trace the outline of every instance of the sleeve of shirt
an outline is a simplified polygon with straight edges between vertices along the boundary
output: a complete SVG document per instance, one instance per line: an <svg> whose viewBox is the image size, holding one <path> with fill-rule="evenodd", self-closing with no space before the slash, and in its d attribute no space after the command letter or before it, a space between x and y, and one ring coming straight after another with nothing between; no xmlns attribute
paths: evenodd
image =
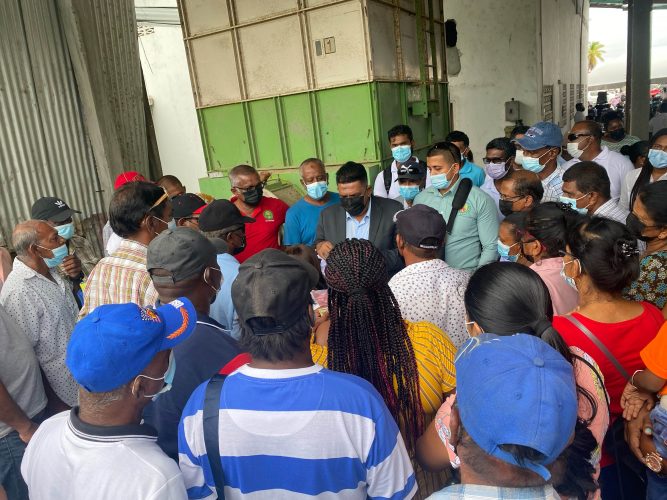
<svg viewBox="0 0 667 500"><path fill-rule="evenodd" d="M485 173L483 169L480 167L478 165L474 171L474 185L478 187L480 187L484 184L485 178Z"/></svg>
<svg viewBox="0 0 667 500"><path fill-rule="evenodd" d="M148 279L148 284L146 288L145 292L143 296L143 302L142 307L154 307L156 303L157 303L159 299L159 295L154 286L152 280Z"/></svg>
<svg viewBox="0 0 667 500"><path fill-rule="evenodd" d="M183 500L186 496L186 492L180 472L167 481L165 485L152 495L150 496L148 500ZM215 498L213 495L209 498Z"/></svg>
<svg viewBox="0 0 667 500"><path fill-rule="evenodd" d="M454 362L456 354L456 349L445 333L436 326L432 324L434 350L438 357L438 363L442 369L441 386L441 390L443 395L455 389L456 385L456 372Z"/></svg>
<svg viewBox="0 0 667 500"><path fill-rule="evenodd" d="M203 410L205 391L207 382L204 382L195 390L184 408L178 430L179 465L183 476L183 480L189 499L201 499L216 498L214 483L205 448L203 432Z"/></svg>
<svg viewBox="0 0 667 500"><path fill-rule="evenodd" d="M658 377L667 380L667 327L663 326L655 337L640 353L642 360L645 364L646 368Z"/></svg>
<svg viewBox="0 0 667 500"><path fill-rule="evenodd" d="M2 305L7 313L16 323L21 329L30 341L33 347L37 346L40 336L40 323L39 318L43 313L39 298L35 296L24 288L22 289L14 289L2 295Z"/></svg>
<svg viewBox="0 0 667 500"><path fill-rule="evenodd" d="M383 170L381 170L376 177L374 184L373 194L378 197L387 198L387 192L384 185L384 179Z"/></svg>
<svg viewBox="0 0 667 500"><path fill-rule="evenodd" d="M618 206L626 210L630 210L629 204L630 194L634 183L633 182L634 177L630 171L625 176L625 177L622 183L620 197Z"/></svg>
<svg viewBox="0 0 667 500"><path fill-rule="evenodd" d="M477 218L478 233L481 246L481 253L478 265L479 268L484 265L498 260L497 245L499 223L494 202L486 193L481 192L478 198L479 204Z"/></svg>
<svg viewBox="0 0 667 500"><path fill-rule="evenodd" d="M286 217L286 215L290 207L286 203L281 200L278 199L277 208L276 212L277 211L279 215L279 216L278 220L281 225L285 223Z"/></svg>
<svg viewBox="0 0 667 500"><path fill-rule="evenodd" d="M398 499L411 498L417 488L416 480L412 465L400 433L396 424L386 406L383 413L377 420L375 424L375 437L366 461L367 473L367 499Z"/></svg>
<svg viewBox="0 0 667 500"><path fill-rule="evenodd" d="M283 244L287 246L301 243L299 223L296 211L294 206L287 211L284 229Z"/></svg>
<svg viewBox="0 0 667 500"><path fill-rule="evenodd" d="M325 236L324 232L323 219L324 214L326 211L326 209L321 212L320 213L318 221L316 228L316 234L315 238L314 243L315 246L322 241L325 241Z"/></svg>

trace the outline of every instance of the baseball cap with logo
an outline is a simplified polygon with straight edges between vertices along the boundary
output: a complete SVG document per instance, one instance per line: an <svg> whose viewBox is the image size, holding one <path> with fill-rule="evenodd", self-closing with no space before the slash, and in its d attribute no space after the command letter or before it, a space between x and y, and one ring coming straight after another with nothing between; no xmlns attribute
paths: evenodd
<svg viewBox="0 0 667 500"><path fill-rule="evenodd" d="M539 122L529 128L523 137L517 140L517 141L522 148L529 151L533 151L548 147L561 147L563 139L561 130L556 124L549 122Z"/></svg>
<svg viewBox="0 0 667 500"><path fill-rule="evenodd" d="M199 275L216 260L217 251L213 243L198 231L187 227L177 227L173 229L166 229L148 244L146 269L150 272L152 281L156 284L173 284ZM169 276L156 275L152 271L156 269L163 269L169 272Z"/></svg>
<svg viewBox="0 0 667 500"><path fill-rule="evenodd" d="M70 218L75 213L81 213L80 211L70 208L62 199L55 197L42 197L33 204L31 208L31 218L37 220L48 220L56 222L62 222Z"/></svg>
<svg viewBox="0 0 667 500"><path fill-rule="evenodd" d="M315 289L319 279L319 274L316 269L277 249L266 249L246 260L239 268L238 274L232 285L232 299L241 324L245 330L259 336L283 333L304 316L307 306L311 303L310 292ZM263 324L260 328L251 320L262 318Z"/></svg>
<svg viewBox="0 0 667 500"><path fill-rule="evenodd" d="M158 352L173 348L188 338L195 328L197 317L194 307L188 298L182 297L154 309L144 308L132 303L124 304L109 304L99 306L76 324L67 347L66 364L76 382L90 392L98 393L111 391L129 382L143 371Z"/></svg>
<svg viewBox="0 0 667 500"><path fill-rule="evenodd" d="M425 164L415 159L411 158L397 170L397 181L402 179L419 181L423 180L426 176L427 172L427 168Z"/></svg>
<svg viewBox="0 0 667 500"><path fill-rule="evenodd" d="M407 243L415 247L426 249L435 249L439 248L443 245L446 234L446 224L444 219L438 211L426 205L419 204L407 209L397 212L395 218L397 233L401 235Z"/></svg>
<svg viewBox="0 0 667 500"><path fill-rule="evenodd" d="M487 453L507 463L528 469L549 480L551 475L546 466L554 462L565 448L574 432L577 416L577 395L572 365L559 353L545 342L535 336L523 334L500 336L486 333L471 339L460 348L455 361L457 384L457 404L462 424L475 443ZM540 452L544 458L534 461L524 460L520 464L511 453L502 449L501 445L520 445Z"/></svg>
<svg viewBox="0 0 667 500"><path fill-rule="evenodd" d="M129 182L146 181L148 180L141 174L135 171L128 171L122 173L117 176L114 185L114 190L117 190L125 184Z"/></svg>

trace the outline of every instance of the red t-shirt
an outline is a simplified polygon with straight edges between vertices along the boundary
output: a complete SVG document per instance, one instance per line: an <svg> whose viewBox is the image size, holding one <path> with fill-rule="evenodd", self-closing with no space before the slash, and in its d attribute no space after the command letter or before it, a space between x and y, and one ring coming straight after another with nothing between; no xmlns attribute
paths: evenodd
<svg viewBox="0 0 667 500"><path fill-rule="evenodd" d="M245 223L246 239L246 247L242 252L234 257L241 263L262 250L269 248L279 248L278 239L279 232L285 220L288 205L279 199L263 196L259 204L254 210L250 216L256 219L256 223ZM233 197L230 202L234 203L237 198Z"/></svg>
<svg viewBox="0 0 667 500"><path fill-rule="evenodd" d="M638 317L617 323L604 323L595 321L576 313L571 313L598 338L618 361L630 376L637 370L644 368L644 364L640 356L640 352L657 334L665 320L660 310L648 302L642 302L645 311ZM568 345L578 347L591 356L599 366L602 373L611 404L612 422L623 413L620 404L620 398L627 382L605 354L599 350L593 342L573 324L567 318L556 316L553 321L553 325ZM614 462L603 452L601 467Z"/></svg>

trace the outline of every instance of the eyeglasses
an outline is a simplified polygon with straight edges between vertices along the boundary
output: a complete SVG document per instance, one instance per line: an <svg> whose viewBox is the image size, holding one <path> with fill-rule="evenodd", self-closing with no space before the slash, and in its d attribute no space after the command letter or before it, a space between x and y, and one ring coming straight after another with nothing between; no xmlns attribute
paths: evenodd
<svg viewBox="0 0 667 500"><path fill-rule="evenodd" d="M502 194L500 194L499 197L500 200L509 201L517 201L520 199L525 197L526 196L520 195L510 196L506 196Z"/></svg>
<svg viewBox="0 0 667 500"><path fill-rule="evenodd" d="M569 133L567 137L570 142L574 142L575 141L579 138L582 137L587 137L592 135L589 133L580 133L582 134Z"/></svg>
<svg viewBox="0 0 667 500"><path fill-rule="evenodd" d="M490 158L486 157L482 159L484 164L488 165L489 164L493 163L494 164L498 164L506 162L507 161L501 158Z"/></svg>
<svg viewBox="0 0 667 500"><path fill-rule="evenodd" d="M260 182L259 184L245 188L243 188L236 186L231 187L241 193L245 193L252 190L256 189L259 187L264 188L266 184L266 182Z"/></svg>

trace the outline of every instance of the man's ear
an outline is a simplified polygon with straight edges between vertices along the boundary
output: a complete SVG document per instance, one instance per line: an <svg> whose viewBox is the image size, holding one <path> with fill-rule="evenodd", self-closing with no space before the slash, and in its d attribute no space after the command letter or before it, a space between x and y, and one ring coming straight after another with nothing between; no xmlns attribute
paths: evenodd
<svg viewBox="0 0 667 500"><path fill-rule="evenodd" d="M456 447L460 440L461 434L460 416L457 405L455 403L452 407L450 418L450 428L451 436L449 440L452 445Z"/></svg>

